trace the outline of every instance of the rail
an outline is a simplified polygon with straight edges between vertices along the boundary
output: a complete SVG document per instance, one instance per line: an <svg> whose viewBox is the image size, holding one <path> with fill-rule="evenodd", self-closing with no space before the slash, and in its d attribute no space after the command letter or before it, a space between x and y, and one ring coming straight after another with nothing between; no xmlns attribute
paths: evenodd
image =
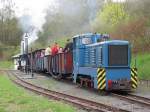
<svg viewBox="0 0 150 112"><path fill-rule="evenodd" d="M12 73L13 73L14 78L13 78L11 73L11 76L9 71L8 73L9 75L8 75L11 80L15 83L21 86L38 94L40 94L49 98L51 98L57 100L62 100L70 103L81 107L85 109L92 110L100 112L109 112L107 111L116 112L130 112L130 111L114 107L101 103L96 102L81 98L73 96L58 92L50 90L37 86L34 85L26 81L25 81L17 76L14 72L10 72Z"/></svg>
<svg viewBox="0 0 150 112"><path fill-rule="evenodd" d="M145 97L135 95L131 94L123 95L115 93L111 93L112 96L120 98L120 99L128 101L132 103L136 103L140 105L146 106L146 107L150 108L150 99Z"/></svg>

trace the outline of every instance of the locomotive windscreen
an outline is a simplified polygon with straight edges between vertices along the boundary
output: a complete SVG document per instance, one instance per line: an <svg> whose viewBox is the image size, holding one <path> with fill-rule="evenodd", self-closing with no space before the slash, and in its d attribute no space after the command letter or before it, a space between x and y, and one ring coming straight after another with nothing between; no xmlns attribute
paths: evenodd
<svg viewBox="0 0 150 112"><path fill-rule="evenodd" d="M109 48L108 53L109 51L108 62L109 66L124 66L128 65L128 45L109 45Z"/></svg>

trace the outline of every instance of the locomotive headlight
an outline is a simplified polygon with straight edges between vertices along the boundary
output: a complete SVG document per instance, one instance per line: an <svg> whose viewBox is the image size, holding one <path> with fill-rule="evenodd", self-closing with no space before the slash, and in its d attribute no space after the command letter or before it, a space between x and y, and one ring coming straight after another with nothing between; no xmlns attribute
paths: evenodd
<svg viewBox="0 0 150 112"><path fill-rule="evenodd" d="M111 89L112 87L112 80L108 80L108 88Z"/></svg>

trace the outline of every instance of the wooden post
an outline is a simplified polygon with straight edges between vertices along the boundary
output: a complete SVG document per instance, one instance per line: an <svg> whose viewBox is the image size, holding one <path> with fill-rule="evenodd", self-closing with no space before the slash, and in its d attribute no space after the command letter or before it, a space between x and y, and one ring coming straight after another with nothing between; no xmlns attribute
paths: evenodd
<svg viewBox="0 0 150 112"><path fill-rule="evenodd" d="M33 70L33 59L32 48L31 49L31 63L30 61L31 65L31 73L32 79L34 77Z"/></svg>

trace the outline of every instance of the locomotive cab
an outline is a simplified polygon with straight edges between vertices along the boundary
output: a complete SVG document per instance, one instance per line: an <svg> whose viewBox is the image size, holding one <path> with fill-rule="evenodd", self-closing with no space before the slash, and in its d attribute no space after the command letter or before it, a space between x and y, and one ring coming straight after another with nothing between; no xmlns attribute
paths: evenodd
<svg viewBox="0 0 150 112"><path fill-rule="evenodd" d="M113 41L102 42L103 50L103 61L102 68L103 68L105 72L104 71L105 76L106 86L105 85L106 90L130 90L131 88L130 65L130 56L131 58L130 50L130 46L128 41L117 40L113 40ZM98 84L99 89L104 89L100 86L103 86L103 83L102 85L100 79L104 77L102 76L103 77L98 77ZM104 73L99 73L99 69L98 71L98 76L103 74Z"/></svg>
<svg viewBox="0 0 150 112"><path fill-rule="evenodd" d="M85 63L83 59L81 58L84 56L88 56L89 54L87 53L89 52L85 53L86 51L85 51L87 46L90 45L98 43L102 41L105 41L109 39L109 35L105 34L101 35L103 34L98 34L94 33L96 34L91 33L87 33L87 34L78 35L73 37L73 54L74 58L73 56L74 62L74 66L84 66Z"/></svg>

